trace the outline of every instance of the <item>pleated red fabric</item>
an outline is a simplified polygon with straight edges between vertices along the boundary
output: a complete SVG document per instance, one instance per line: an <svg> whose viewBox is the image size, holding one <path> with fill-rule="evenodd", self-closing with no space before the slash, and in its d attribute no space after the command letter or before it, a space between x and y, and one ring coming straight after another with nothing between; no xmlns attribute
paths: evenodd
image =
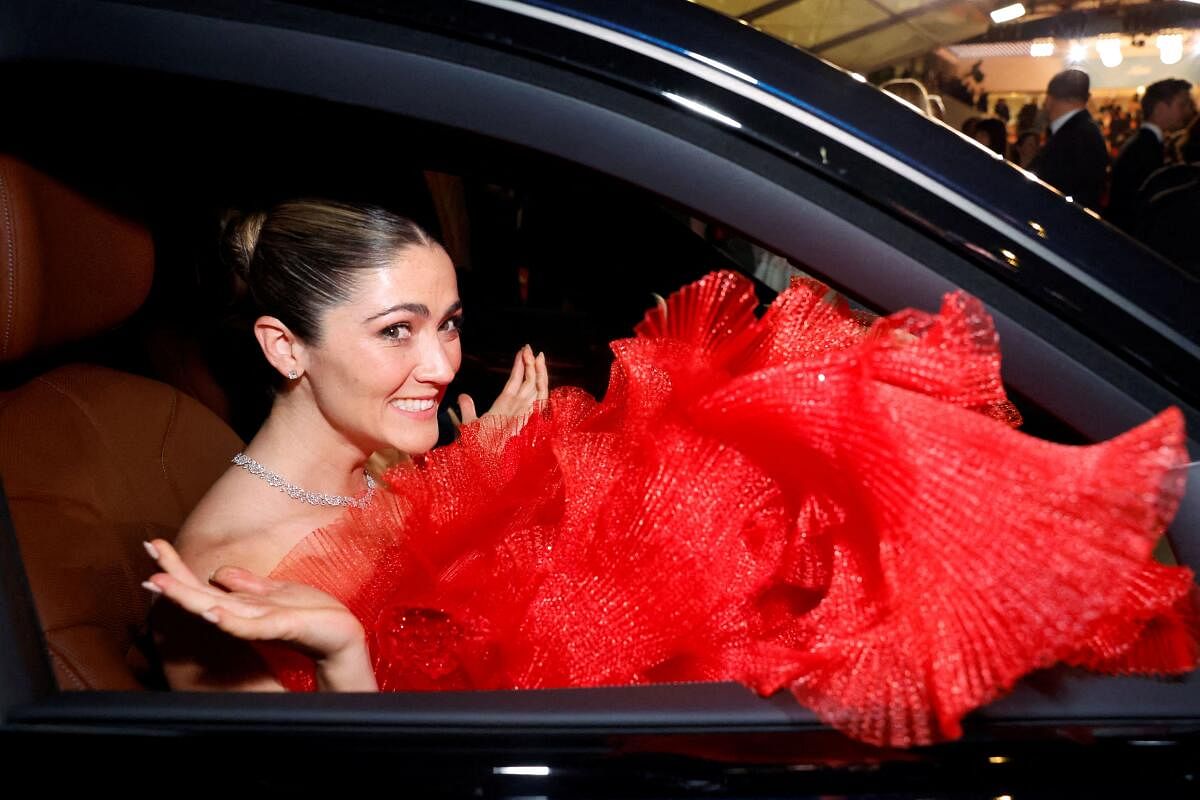
<svg viewBox="0 0 1200 800"><path fill-rule="evenodd" d="M1153 562L1151 552L1179 504L1186 462L1182 416L1173 408L1112 441L1084 447L1051 444L1016 431L1021 417L1004 395L996 333L980 302L962 293L948 295L936 316L912 310L869 321L814 281L798 280L758 318L751 283L734 273L713 273L648 312L633 338L615 342L609 390L601 403L577 389L558 389L522 428L486 420L463 428L461 440L387 476L391 491L302 542L272 575L315 585L344 601L366 627L380 687L386 690L497 689L734 680L764 695L786 690L844 733L874 744L905 746L955 738L963 715L1007 691L1023 674L1059 662L1116 673L1182 673L1195 667L1199 653L1192 573ZM268 660L289 689L313 689L312 663L272 649Z"/></svg>

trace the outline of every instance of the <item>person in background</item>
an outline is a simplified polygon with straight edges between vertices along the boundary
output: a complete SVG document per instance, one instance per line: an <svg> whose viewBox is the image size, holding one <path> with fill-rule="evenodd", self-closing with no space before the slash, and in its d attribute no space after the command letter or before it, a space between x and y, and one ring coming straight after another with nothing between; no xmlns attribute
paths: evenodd
<svg viewBox="0 0 1200 800"><path fill-rule="evenodd" d="M1018 112L1016 120L1016 128L1018 131L1033 130L1038 130L1044 126L1039 125L1038 115L1039 111L1037 105L1033 103L1025 103Z"/></svg>
<svg viewBox="0 0 1200 800"><path fill-rule="evenodd" d="M1126 142L1113 164L1110 203L1105 215L1110 222L1126 231L1132 231L1137 221L1138 192L1149 175L1164 165L1164 136L1182 128L1189 122L1196 109L1190 93L1191 84L1185 80L1172 78L1155 82L1148 87L1142 99L1143 123L1136 133Z"/></svg>
<svg viewBox="0 0 1200 800"><path fill-rule="evenodd" d="M1003 157L1008 151L1007 128L1003 120L997 117L985 117L978 120L973 128L972 137Z"/></svg>
<svg viewBox="0 0 1200 800"><path fill-rule="evenodd" d="M1007 124L1010 120L1011 112L1005 100L1002 98L997 100L994 109L995 116Z"/></svg>
<svg viewBox="0 0 1200 800"><path fill-rule="evenodd" d="M1038 153L1041 145L1040 136L1036 130L1024 130L1019 132L1015 143L1011 149L1010 160L1027 170Z"/></svg>
<svg viewBox="0 0 1200 800"><path fill-rule="evenodd" d="M1128 138L1133 116L1119 105L1114 104L1109 127L1109 141L1115 149L1119 149Z"/></svg>
<svg viewBox="0 0 1200 800"><path fill-rule="evenodd" d="M1071 68L1056 74L1049 82L1044 106L1049 126L1049 135L1045 145L1029 167L1040 178L1083 206L1099 209L1104 190L1109 160L1107 146L1101 132L1085 109L1090 96L1090 78L1082 70Z"/></svg>

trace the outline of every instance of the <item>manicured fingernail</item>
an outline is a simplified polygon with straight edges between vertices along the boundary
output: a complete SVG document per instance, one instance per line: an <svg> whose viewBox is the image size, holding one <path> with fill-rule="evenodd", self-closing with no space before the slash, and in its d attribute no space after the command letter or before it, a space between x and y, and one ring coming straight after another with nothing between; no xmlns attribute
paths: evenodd
<svg viewBox="0 0 1200 800"><path fill-rule="evenodd" d="M161 557L156 547L150 541L144 541L143 545L148 555L156 561Z"/></svg>
<svg viewBox="0 0 1200 800"><path fill-rule="evenodd" d="M216 623L219 621L216 613L210 610L202 613L201 616L206 620L212 623Z"/></svg>
<svg viewBox="0 0 1200 800"><path fill-rule="evenodd" d="M142 587L148 591L154 594L162 594L163 590L159 586L147 580L142 582Z"/></svg>

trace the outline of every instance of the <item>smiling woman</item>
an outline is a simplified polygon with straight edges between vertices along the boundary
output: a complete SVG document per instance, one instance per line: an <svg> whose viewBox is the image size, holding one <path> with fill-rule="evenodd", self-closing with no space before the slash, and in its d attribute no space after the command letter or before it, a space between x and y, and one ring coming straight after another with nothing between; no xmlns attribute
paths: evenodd
<svg viewBox="0 0 1200 800"><path fill-rule="evenodd" d="M228 249L257 309L254 336L280 383L270 414L254 438L187 518L174 549L164 543L149 549L167 571L144 584L149 591L165 593L183 608L245 638L284 641L316 656L321 686L332 689L371 689L375 685L360 625L339 603L310 588L294 584L263 599L267 584L261 580L306 533L334 522L346 507L362 506L375 489L364 467L372 453L387 449L418 455L434 447L438 436L437 408L460 365L462 308L454 268L445 250L415 223L381 208L313 200L285 201L268 212L229 217L225 229ZM173 688L278 689L250 649L227 637L211 635L193 618L164 610L155 624L168 678ZM526 348L517 354L510 379L493 412L519 417L548 392L545 360ZM475 418L474 403L465 395L459 399L464 420ZM232 599L223 589L259 597L263 602Z"/></svg>

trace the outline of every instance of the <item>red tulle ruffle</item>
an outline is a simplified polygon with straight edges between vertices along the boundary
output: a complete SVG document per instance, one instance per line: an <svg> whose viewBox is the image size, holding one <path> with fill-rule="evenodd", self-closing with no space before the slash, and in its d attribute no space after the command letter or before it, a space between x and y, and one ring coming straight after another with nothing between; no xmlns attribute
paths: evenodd
<svg viewBox="0 0 1200 800"><path fill-rule="evenodd" d="M685 288L646 315L634 338L616 342L609 391L601 403L577 389L559 389L518 433L486 420L463 428L461 440L387 476L392 490L332 528L312 533L272 574L314 585L342 599L366 627L381 689L394 690L496 689L735 679L763 694L786 690L840 730L870 743L909 745L956 737L962 716L1002 693L1029 671L1059 662L1120 673L1175 673L1193 669L1198 656L1191 572L1154 563L1150 555L1182 493L1183 425L1174 408L1112 441L1080 448L1041 441L1016 431L1021 417L1003 394L995 329L980 302L962 293L949 295L937 316L911 310L869 322L813 281L796 281L759 319L750 282L731 273L715 273ZM312 663L272 649L268 658L289 689L312 689Z"/></svg>

